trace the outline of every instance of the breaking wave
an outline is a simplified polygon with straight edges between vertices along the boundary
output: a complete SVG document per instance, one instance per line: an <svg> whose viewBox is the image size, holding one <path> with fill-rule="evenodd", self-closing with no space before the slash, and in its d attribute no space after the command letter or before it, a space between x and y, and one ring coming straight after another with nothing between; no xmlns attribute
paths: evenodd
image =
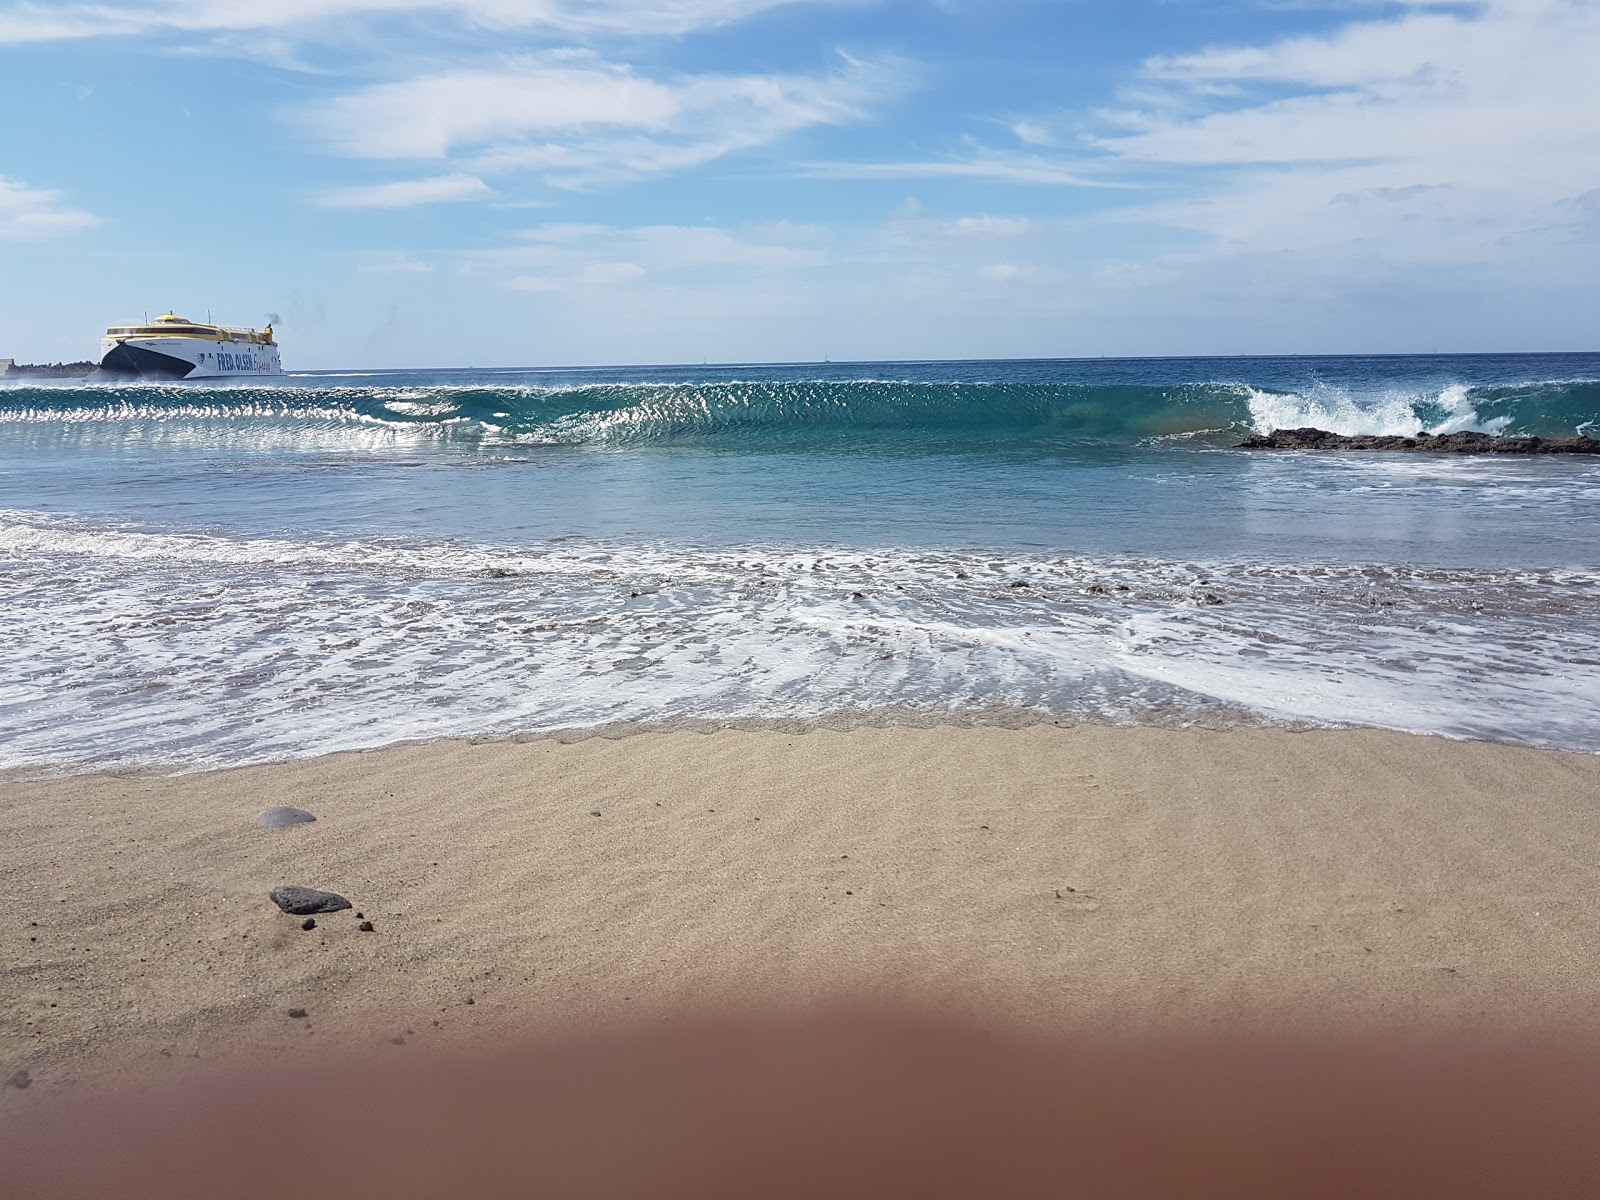
<svg viewBox="0 0 1600 1200"><path fill-rule="evenodd" d="M786 380L594 383L571 387L426 384L415 386L330 386L312 376L289 386L122 385L0 387L0 424L35 424L83 431L109 427L170 435L179 428L214 436L222 429L319 431L332 436L358 429L400 437L533 445L630 445L682 441L839 443L927 439L969 446L1083 441L1136 442L1159 438L1225 446L1246 433L1311 425L1341 433L1403 434L1472 431L1509 435L1570 436L1600 427L1600 380L1579 379L1490 386L1394 387L1365 390L1319 383L1279 391L1228 381L1160 386L1114 383L959 382Z"/></svg>

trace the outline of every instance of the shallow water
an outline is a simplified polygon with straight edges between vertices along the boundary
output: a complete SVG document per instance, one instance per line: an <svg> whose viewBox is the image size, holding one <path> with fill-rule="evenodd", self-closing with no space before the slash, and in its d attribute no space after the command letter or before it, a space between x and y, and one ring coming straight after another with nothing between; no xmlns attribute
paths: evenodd
<svg viewBox="0 0 1600 1200"><path fill-rule="evenodd" d="M1002 704L1095 720L1350 722L1600 751L1600 569L1595 549L1600 467L1594 460L1245 453L1230 448L1246 431L1309 424L1351 433L1457 430L1570 435L1600 423L1600 355L1341 359L1161 360L302 375L273 387L0 385L0 581L11 616L0 635L0 765L226 764L446 734L501 734L634 721L814 716L839 710L904 705L932 715Z"/></svg>

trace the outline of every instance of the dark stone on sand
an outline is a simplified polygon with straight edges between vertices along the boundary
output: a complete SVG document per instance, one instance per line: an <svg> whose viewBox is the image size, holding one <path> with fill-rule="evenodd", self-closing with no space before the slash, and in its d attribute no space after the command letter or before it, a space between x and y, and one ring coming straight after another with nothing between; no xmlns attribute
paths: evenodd
<svg viewBox="0 0 1600 1200"><path fill-rule="evenodd" d="M305 931L310 931L316 928L316 922L314 918L307 917L300 927Z"/></svg>
<svg viewBox="0 0 1600 1200"><path fill-rule="evenodd" d="M1600 440L1586 436L1551 438L1532 436L1498 436L1475 432L1465 432L1437 435L1420 432L1414 436L1384 435L1343 435L1311 427L1279 429L1267 434L1252 434L1237 445L1242 449L1344 450L1368 450L1468 454L1600 454Z"/></svg>
<svg viewBox="0 0 1600 1200"><path fill-rule="evenodd" d="M358 930L362 932L374 932L375 930L373 923L369 920L361 922L358 926Z"/></svg>
<svg viewBox="0 0 1600 1200"><path fill-rule="evenodd" d="M599 817L603 814L597 810L595 811L591 811L589 815L593 817Z"/></svg>
<svg viewBox="0 0 1600 1200"><path fill-rule="evenodd" d="M305 1019L308 1015L307 1009L302 1008L293 1008L287 1011L287 1016L292 1019Z"/></svg>
<svg viewBox="0 0 1600 1200"><path fill-rule="evenodd" d="M275 887L269 894L271 899L283 912L295 915L304 915L334 912L352 908L352 904L344 897L334 893L293 885Z"/></svg>
<svg viewBox="0 0 1600 1200"><path fill-rule="evenodd" d="M33 1082L30 1072L26 1069L19 1069L6 1080L6 1086L14 1087L20 1090L27 1090Z"/></svg>
<svg viewBox="0 0 1600 1200"><path fill-rule="evenodd" d="M260 814L256 824L270 828L284 828L316 821L316 817L308 811L293 807L280 806L269 809Z"/></svg>

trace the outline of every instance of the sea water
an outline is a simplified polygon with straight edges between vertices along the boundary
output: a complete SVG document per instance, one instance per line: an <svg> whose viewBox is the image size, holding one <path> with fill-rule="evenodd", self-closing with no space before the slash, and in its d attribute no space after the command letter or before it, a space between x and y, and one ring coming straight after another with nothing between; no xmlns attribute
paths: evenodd
<svg viewBox="0 0 1600 1200"><path fill-rule="evenodd" d="M438 736L499 736L626 725L802 719L893 711L903 719L956 720L1002 711L1070 722L1355 724L1600 752L1600 459L1239 451L1248 432L1306 425L1350 433L1600 434L1600 355L834 364L606 369L307 373L265 383L101 385L17 381L0 386L0 766L80 769L118 765L196 767L261 761Z"/></svg>

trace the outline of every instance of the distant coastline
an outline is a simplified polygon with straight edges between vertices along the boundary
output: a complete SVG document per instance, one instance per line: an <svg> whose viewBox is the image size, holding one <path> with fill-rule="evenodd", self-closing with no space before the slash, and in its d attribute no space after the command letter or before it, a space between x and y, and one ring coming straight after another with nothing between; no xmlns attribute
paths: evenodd
<svg viewBox="0 0 1600 1200"><path fill-rule="evenodd" d="M13 360L0 358L0 378L74 378L86 376L96 369L97 364L89 361L47 364L31 364L17 363Z"/></svg>

